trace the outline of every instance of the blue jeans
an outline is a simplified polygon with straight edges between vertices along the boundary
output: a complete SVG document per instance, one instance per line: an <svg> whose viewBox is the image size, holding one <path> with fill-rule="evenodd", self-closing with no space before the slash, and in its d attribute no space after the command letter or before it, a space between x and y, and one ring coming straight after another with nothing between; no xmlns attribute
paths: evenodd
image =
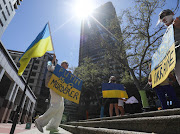
<svg viewBox="0 0 180 134"><path fill-rule="evenodd" d="M177 98L176 95L176 94L173 87L170 85L166 85L164 86L158 86L154 88L160 101L161 101L162 108L164 109L168 109L167 100L165 94L169 95L167 96L170 97L173 103L176 107L180 107L180 103Z"/></svg>

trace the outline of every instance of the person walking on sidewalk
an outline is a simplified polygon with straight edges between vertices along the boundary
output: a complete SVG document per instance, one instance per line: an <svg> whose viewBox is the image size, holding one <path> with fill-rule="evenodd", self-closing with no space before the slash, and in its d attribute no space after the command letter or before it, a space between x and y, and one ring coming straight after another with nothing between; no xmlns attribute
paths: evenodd
<svg viewBox="0 0 180 134"><path fill-rule="evenodd" d="M46 126L46 130L51 131L57 132L59 131L58 128L61 122L62 117L64 109L64 98L61 96L57 94L51 89L50 90L51 99L50 102L51 104L49 109L41 116L37 119L35 121L35 125L39 131L43 133L43 127ZM55 54L54 54L52 62L49 61L47 67L48 71L46 75L46 77L45 84L47 88L48 83L55 68L55 66L54 62L56 62L56 58ZM68 68L68 62L64 61L61 64L62 67L66 69Z"/></svg>

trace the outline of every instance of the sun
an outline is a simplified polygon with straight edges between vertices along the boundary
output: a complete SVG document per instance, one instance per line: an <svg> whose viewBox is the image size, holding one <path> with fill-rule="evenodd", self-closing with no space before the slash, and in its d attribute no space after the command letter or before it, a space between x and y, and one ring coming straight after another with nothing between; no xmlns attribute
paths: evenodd
<svg viewBox="0 0 180 134"><path fill-rule="evenodd" d="M74 11L77 17L81 18L82 19L86 18L87 16L91 15L95 7L93 3L92 4L92 0L77 0L74 6Z"/></svg>

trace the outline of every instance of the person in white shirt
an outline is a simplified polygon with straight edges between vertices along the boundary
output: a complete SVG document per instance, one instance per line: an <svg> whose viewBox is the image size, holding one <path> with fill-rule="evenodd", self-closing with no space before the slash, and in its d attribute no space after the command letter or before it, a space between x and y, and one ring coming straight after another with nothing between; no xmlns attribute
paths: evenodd
<svg viewBox="0 0 180 134"><path fill-rule="evenodd" d="M35 121L35 125L38 129L39 131L43 133L43 127L46 126L46 130L53 131L53 132L57 132L59 131L58 128L61 122L62 117L64 109L64 98L56 93L51 89L50 90L51 99L50 102L51 104L48 110L41 116L37 119ZM53 72L55 68L55 64L52 64L56 61L56 57L55 54L54 54L52 62L48 62L48 63L47 67L48 71L46 75L46 79L45 84L47 86ZM66 69L68 68L68 62L64 61L61 64L62 67Z"/></svg>

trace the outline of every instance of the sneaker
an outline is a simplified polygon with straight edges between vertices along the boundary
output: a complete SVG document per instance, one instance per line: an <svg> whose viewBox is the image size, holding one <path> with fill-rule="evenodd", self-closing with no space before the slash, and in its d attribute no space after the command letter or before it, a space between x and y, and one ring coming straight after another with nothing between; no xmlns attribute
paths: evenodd
<svg viewBox="0 0 180 134"><path fill-rule="evenodd" d="M35 119L35 125L39 131L43 133L43 129L42 126L39 125Z"/></svg>
<svg viewBox="0 0 180 134"><path fill-rule="evenodd" d="M60 130L58 128L54 128L46 127L46 130L49 131L54 132L58 132Z"/></svg>

